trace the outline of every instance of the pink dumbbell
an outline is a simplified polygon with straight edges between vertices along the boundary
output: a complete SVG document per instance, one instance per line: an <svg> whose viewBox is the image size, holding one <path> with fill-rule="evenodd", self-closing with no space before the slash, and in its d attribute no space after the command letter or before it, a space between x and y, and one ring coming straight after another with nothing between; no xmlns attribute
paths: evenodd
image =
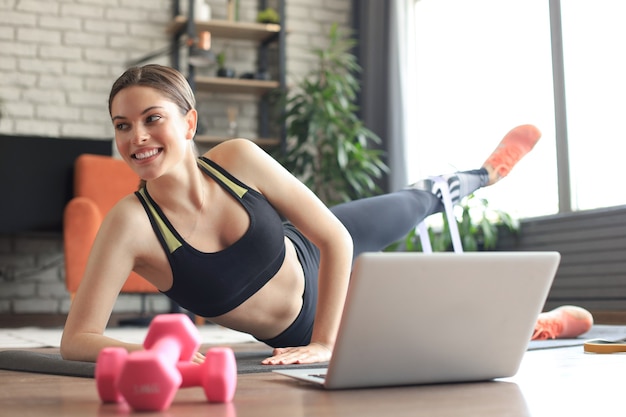
<svg viewBox="0 0 626 417"><path fill-rule="evenodd" d="M233 351L228 348L213 348L208 350L203 365L190 362L199 346L199 335L196 327L185 314L168 314L158 316L152 321L144 343L145 350L129 353L120 348L106 348L100 353L96 366L96 380L99 395L103 402L118 402L125 399L133 409L150 411L163 410L169 407L178 389L183 387L202 386L209 402L231 402L236 388L237 376L236 364Z"/></svg>

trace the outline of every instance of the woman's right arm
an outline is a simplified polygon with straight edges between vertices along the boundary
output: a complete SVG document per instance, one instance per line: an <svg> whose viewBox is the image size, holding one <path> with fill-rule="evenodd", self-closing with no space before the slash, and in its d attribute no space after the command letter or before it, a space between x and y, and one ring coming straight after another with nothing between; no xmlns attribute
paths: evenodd
<svg viewBox="0 0 626 417"><path fill-rule="evenodd" d="M139 204L132 194L113 207L104 220L97 235L89 257L84 275L71 305L61 340L61 354L64 359L95 362L99 353L103 348L116 346L125 348L130 351L141 349L141 345L125 343L103 335L120 290L134 266L136 257L136 247L135 242L139 221L133 221L133 216L139 216L135 204Z"/></svg>

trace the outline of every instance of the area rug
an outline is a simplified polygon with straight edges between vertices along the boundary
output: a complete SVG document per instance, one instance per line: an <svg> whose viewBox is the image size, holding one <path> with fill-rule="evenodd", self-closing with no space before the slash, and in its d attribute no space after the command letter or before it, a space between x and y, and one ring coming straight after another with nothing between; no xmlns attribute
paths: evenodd
<svg viewBox="0 0 626 417"><path fill-rule="evenodd" d="M63 329L61 328L49 328L26 327L22 328L0 329L0 349L25 348L36 348L59 347ZM244 343L257 342L254 338L248 334L236 331L220 326L212 324L209 324L198 327L202 343L206 343L222 345L228 345ZM124 341L130 343L136 343L141 344L145 338L147 331L147 327L114 327L105 329L105 335L115 339Z"/></svg>

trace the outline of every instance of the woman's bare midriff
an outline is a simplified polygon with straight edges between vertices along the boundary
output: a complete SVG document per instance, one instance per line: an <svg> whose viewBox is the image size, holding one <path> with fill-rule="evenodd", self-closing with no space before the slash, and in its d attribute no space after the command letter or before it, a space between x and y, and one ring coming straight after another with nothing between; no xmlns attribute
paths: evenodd
<svg viewBox="0 0 626 417"><path fill-rule="evenodd" d="M221 316L209 318L211 322L236 330L248 333L260 339L270 339L278 335L291 325L298 315L302 306L302 296L304 289L304 273L292 242L285 237L286 252L284 262L280 269L272 279L256 293L235 309Z"/></svg>

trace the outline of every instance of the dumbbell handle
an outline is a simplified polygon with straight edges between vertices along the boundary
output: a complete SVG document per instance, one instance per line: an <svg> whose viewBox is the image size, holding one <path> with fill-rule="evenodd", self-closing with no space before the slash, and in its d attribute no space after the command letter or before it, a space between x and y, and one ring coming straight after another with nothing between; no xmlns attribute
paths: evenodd
<svg viewBox="0 0 626 417"><path fill-rule="evenodd" d="M182 377L182 383L180 388L200 386L204 385L203 384L203 375L208 365L206 362L199 364L192 362L187 361L183 362L178 362L176 366Z"/></svg>
<svg viewBox="0 0 626 417"><path fill-rule="evenodd" d="M154 344L149 350L154 352L160 356L165 362L174 366L179 362L182 349L182 347L177 339L173 337L166 336L166 337L161 338L157 341Z"/></svg>
<svg viewBox="0 0 626 417"><path fill-rule="evenodd" d="M231 348L213 347L206 352L205 361L200 364L190 361L179 361L176 366L182 377L182 381L181 388L196 386L201 386L205 383L204 378L207 372L211 371L226 377L236 377L237 370L233 352Z"/></svg>
<svg viewBox="0 0 626 417"><path fill-rule="evenodd" d="M201 364L197 364L190 361L185 361L177 363L177 368L182 378L180 388L199 386L203 387L208 400L212 402L217 402L226 403L231 401L235 392L237 384L237 368L234 354L231 348L212 348L207 351L205 361Z"/></svg>

